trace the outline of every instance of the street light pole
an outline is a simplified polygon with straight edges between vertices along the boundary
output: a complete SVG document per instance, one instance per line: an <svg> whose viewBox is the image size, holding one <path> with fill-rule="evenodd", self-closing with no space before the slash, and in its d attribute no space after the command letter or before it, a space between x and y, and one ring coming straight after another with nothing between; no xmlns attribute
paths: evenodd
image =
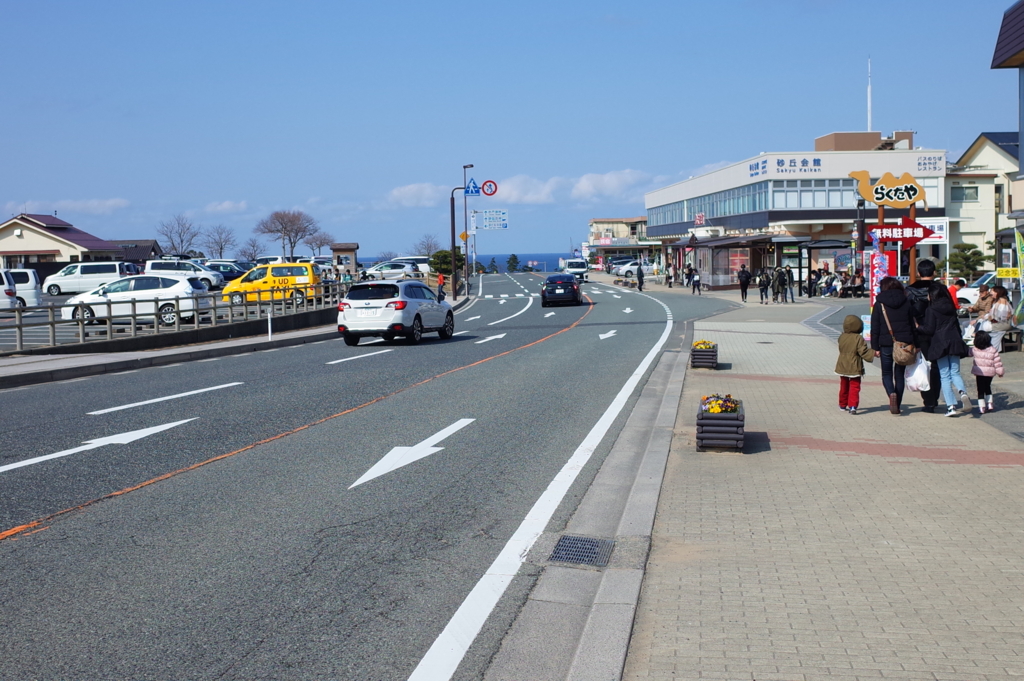
<svg viewBox="0 0 1024 681"><path fill-rule="evenodd" d="M454 191L464 190L465 186L452 188L450 199L451 233L451 249L450 253L451 259L451 280L452 298L453 302L457 301L456 260L455 204L454 195Z"/></svg>
<svg viewBox="0 0 1024 681"><path fill-rule="evenodd" d="M468 224L467 197L465 191L464 192L464 233L468 232ZM470 285L469 264L468 254L467 252L465 267L467 287L467 293L468 295ZM467 169L475 167L473 164L468 164L463 166L464 179L463 186L467 187L467 178L466 173ZM464 244L468 250L468 234Z"/></svg>

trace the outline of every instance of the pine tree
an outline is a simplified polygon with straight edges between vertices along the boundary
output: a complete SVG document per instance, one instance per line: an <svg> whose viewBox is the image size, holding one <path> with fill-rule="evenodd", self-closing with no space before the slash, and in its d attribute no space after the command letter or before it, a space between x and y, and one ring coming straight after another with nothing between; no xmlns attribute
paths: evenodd
<svg viewBox="0 0 1024 681"><path fill-rule="evenodd" d="M487 268L487 271L494 274L499 274L499 269L496 263L495 258L492 258Z"/></svg>
<svg viewBox="0 0 1024 681"><path fill-rule="evenodd" d="M948 262L950 270L959 277L972 281L981 270L985 263L994 261L994 256L983 254L974 244L966 243L953 244L953 251L949 253ZM941 269L946 263L942 262L938 264Z"/></svg>
<svg viewBox="0 0 1024 681"><path fill-rule="evenodd" d="M511 254L507 260L507 272L515 272L519 270L519 262L518 258L515 254Z"/></svg>

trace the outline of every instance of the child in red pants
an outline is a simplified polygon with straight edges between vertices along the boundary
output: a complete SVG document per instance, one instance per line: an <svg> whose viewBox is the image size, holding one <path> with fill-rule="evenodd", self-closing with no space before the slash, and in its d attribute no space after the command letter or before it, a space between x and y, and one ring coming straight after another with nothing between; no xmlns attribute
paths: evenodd
<svg viewBox="0 0 1024 681"><path fill-rule="evenodd" d="M861 378L864 373L864 361L873 362L874 354L863 338L863 323L859 317L852 315L847 315L844 320L843 331L838 341L839 355L835 370L840 376L839 408L853 415L859 406L859 399L861 384Z"/></svg>

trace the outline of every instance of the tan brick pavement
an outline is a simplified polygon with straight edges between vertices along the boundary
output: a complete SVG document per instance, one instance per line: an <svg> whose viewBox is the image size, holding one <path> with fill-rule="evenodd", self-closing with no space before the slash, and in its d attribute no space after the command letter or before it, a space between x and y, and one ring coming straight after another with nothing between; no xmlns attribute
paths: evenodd
<svg viewBox="0 0 1024 681"><path fill-rule="evenodd" d="M851 416L837 409L836 345L799 324L816 306L752 306L695 324L693 337L717 340L725 370L689 370L660 501L650 557L624 675L625 679L817 680L892 679L1020 679L1024 671L1024 443L985 424L984 419L923 414L916 409L901 417L889 415L877 367L866 377L859 415ZM700 395L726 391L744 400L749 444L744 453L694 451L694 419ZM908 396L905 403L920 405L918 396Z"/></svg>

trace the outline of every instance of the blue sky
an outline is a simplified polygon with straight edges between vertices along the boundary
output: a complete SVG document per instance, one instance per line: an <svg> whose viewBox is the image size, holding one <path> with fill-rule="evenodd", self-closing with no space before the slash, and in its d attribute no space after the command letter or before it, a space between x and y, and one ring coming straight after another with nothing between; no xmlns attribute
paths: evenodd
<svg viewBox="0 0 1024 681"><path fill-rule="evenodd" d="M875 130L917 130L916 145L949 150L953 160L983 131L1017 130L1017 74L989 69L1000 21L1011 0L863 2L822 0L602 1L455 3L421 2L112 1L72 2L0 0L0 83L6 100L0 112L0 205L6 213L51 212L102 238L154 238L158 223L182 212L201 225L227 224L244 242L258 220L278 209L304 209L337 241L358 241L363 253L404 252L425 233L448 238L448 192L462 183L462 165L473 163L472 177L498 181L497 197L470 199L470 209L507 208L511 228L479 237L480 253L561 251L585 238L589 218L644 215L643 192L764 151L810 151L815 137L835 131L866 129L866 60L872 57Z"/></svg>

